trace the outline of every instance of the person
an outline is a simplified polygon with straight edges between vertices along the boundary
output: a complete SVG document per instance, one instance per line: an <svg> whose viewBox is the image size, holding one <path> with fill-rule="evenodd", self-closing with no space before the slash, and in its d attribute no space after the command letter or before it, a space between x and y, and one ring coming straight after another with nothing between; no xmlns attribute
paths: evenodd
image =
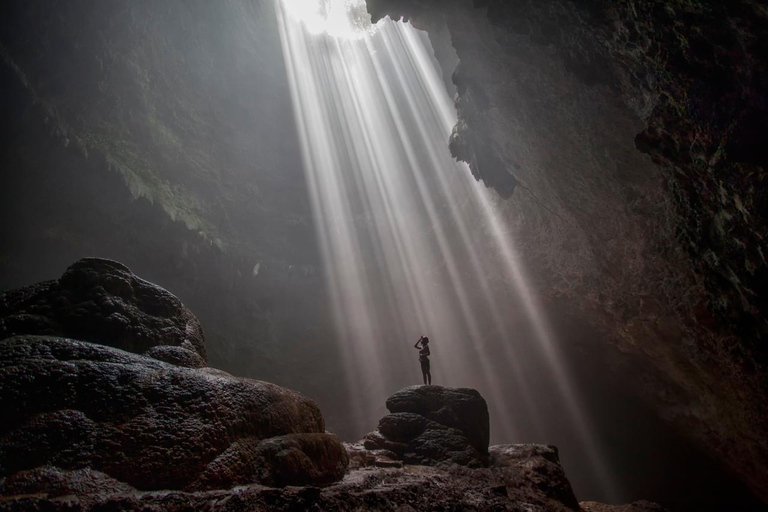
<svg viewBox="0 0 768 512"><path fill-rule="evenodd" d="M431 376L429 354L430 356L429 339L427 336L421 336L414 346L415 348L419 349L419 359L423 376L424 385L431 385Z"/></svg>

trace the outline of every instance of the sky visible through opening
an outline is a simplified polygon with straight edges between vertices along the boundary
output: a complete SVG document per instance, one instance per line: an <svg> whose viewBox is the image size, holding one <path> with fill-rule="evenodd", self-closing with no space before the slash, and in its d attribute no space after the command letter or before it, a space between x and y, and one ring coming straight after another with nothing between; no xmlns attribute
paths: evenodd
<svg viewBox="0 0 768 512"><path fill-rule="evenodd" d="M606 466L549 327L515 251L514 241L505 227L496 194L474 180L465 164L453 160L447 144L457 116L425 34L404 23L386 19L371 27L364 0L277 0L278 21L302 153L335 326L356 433L370 432L382 415L385 398L402 387L422 382L414 343L423 333L431 338L433 384L477 388L489 402L494 442L530 442L529 432L541 431L539 404L545 399L530 388L526 361L532 353L543 362L564 407L563 416L580 439L592 470L609 498L616 493ZM524 316L530 332L522 336L515 316Z"/></svg>

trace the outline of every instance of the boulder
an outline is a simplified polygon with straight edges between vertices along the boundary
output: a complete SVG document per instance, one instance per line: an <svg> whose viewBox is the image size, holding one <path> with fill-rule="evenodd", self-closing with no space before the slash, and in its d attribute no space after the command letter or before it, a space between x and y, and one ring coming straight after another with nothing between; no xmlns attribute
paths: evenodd
<svg viewBox="0 0 768 512"><path fill-rule="evenodd" d="M558 449L552 445L528 444L493 445L489 450L491 466L506 477L510 481L524 482L536 491L556 501L575 509L579 508L577 500L570 484L560 463Z"/></svg>
<svg viewBox="0 0 768 512"><path fill-rule="evenodd" d="M172 362L183 361L185 366L194 365L204 366L207 359L203 329L195 316L170 292L137 276L121 263L100 258L85 258L76 262L67 269L60 279L41 283L0 294L0 339L21 335L37 335L58 336L107 345L136 353L143 353L157 346L179 347L194 354L157 352L161 359Z"/></svg>
<svg viewBox="0 0 768 512"><path fill-rule="evenodd" d="M55 337L37 336L17 336L0 342L0 479L14 489L37 489L50 480L55 488L88 488L88 482L103 480L141 490L175 489L202 490L256 482L272 485L327 483L341 478L348 463L345 449L336 437L327 433L318 405L296 392L266 382L232 377L227 374L177 366L106 346ZM89 469L85 476L74 472Z"/></svg>
<svg viewBox="0 0 768 512"><path fill-rule="evenodd" d="M386 402L387 409L392 413L414 413L443 425L461 430L475 449L482 452L487 452L490 438L490 423L487 402L477 390L468 388L454 388L438 386L411 386L403 389L389 397Z"/></svg>
<svg viewBox="0 0 768 512"><path fill-rule="evenodd" d="M363 441L365 448L371 450L387 450L395 455L397 459L410 464L427 465L449 462L472 467L488 466L489 418L486 402L477 390L461 388L449 388L438 386L414 386L403 389L391 396L385 404L391 413L380 420L377 430L367 435Z"/></svg>
<svg viewBox="0 0 768 512"><path fill-rule="evenodd" d="M203 473L192 488L197 489L229 488L238 485L256 482L274 487L315 485L328 484L342 479L349 464L349 458L344 446L336 435L325 433L300 433L268 438L260 441L250 438L238 440L208 465Z"/></svg>
<svg viewBox="0 0 768 512"><path fill-rule="evenodd" d="M349 461L346 450L338 438L331 434L290 434L263 440L257 447L256 458L260 473L259 480L263 484L281 487L289 485L301 486L331 483L343 479Z"/></svg>

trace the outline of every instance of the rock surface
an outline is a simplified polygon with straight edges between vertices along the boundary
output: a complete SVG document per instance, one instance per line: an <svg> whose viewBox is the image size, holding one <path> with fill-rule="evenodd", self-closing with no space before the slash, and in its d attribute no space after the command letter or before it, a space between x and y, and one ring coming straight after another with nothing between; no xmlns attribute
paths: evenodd
<svg viewBox="0 0 768 512"><path fill-rule="evenodd" d="M392 413L381 420L378 430L366 439L366 445L375 439L376 449L370 450L359 444L342 444L336 436L324 432L324 421L315 403L299 394L268 383L238 378L207 368L188 368L97 344L47 336L18 336L0 341L0 410L5 411L0 427L0 506L4 510L272 510L376 510L565 511L579 510L579 504L559 462L557 448L540 445L501 445L488 448L489 420L486 402L476 390L430 386L407 387L388 398L387 407Z"/></svg>
<svg viewBox="0 0 768 512"><path fill-rule="evenodd" d="M37 335L58 336L107 345L137 353L148 351L148 355L167 361L195 367L205 366L206 357L204 332L196 317L170 292L135 275L126 266L114 261L96 258L85 258L76 262L68 268L59 280L45 282L0 294L0 339L18 335ZM171 350L158 348L164 346L177 347Z"/></svg>
<svg viewBox="0 0 768 512"><path fill-rule="evenodd" d="M624 505L612 505L589 501L591 502L580 502L581 509L585 512L666 512L666 509L658 504L646 501L639 501Z"/></svg>
<svg viewBox="0 0 768 512"><path fill-rule="evenodd" d="M490 435L489 418L487 403L477 390L466 388L452 388L431 386L412 386L405 388L390 396L386 402L387 409L392 413L414 413L449 427L461 430L473 447L479 451L486 452L488 448Z"/></svg>
<svg viewBox="0 0 768 512"><path fill-rule="evenodd" d="M106 346L55 337L39 336L19 336L0 341L0 459L0 493L9 493L82 491L86 494L103 479L111 489L127 485L139 490L227 488L256 481L278 486L330 482L342 478L348 461L346 452L337 437L326 433L323 418L316 404L300 394L266 382L236 378L218 372L181 367Z"/></svg>
<svg viewBox="0 0 768 512"><path fill-rule="evenodd" d="M373 465L352 470L342 481L325 487L288 487L281 489L252 485L228 491L188 492L108 492L94 498L60 497L37 495L8 497L1 503L6 510L43 510L73 508L120 511L148 509L177 510L203 510L212 508L223 511L257 510L282 511L308 510L333 511L385 510L390 511L511 511L560 512L580 510L557 461L556 452L551 447L530 445L492 447L497 462L486 468L471 469L457 464L440 467L416 466L383 468Z"/></svg>
<svg viewBox="0 0 768 512"><path fill-rule="evenodd" d="M510 472L509 480L523 480L538 489L548 497L573 508L579 508L575 495L560 463L558 451L556 447L549 445L526 444L528 445L511 444L490 446L491 466L501 472Z"/></svg>
<svg viewBox="0 0 768 512"><path fill-rule="evenodd" d="M385 405L391 413L380 420L377 430L368 434L363 441L364 446L371 450L385 450L393 454L397 459L409 464L432 465L444 462L449 462L472 467L479 467L488 465L489 417L486 402L476 390L463 388L448 388L440 386L410 386L390 396Z"/></svg>
<svg viewBox="0 0 768 512"><path fill-rule="evenodd" d="M145 356L179 366L194 368L202 368L206 366L206 362L198 353L183 347L167 346L154 346L142 354Z"/></svg>

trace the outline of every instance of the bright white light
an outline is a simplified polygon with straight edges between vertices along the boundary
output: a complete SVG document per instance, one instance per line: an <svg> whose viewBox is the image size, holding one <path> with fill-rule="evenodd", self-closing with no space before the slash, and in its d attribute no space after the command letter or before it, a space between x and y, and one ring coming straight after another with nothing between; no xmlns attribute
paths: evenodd
<svg viewBox="0 0 768 512"><path fill-rule="evenodd" d="M281 0L287 13L293 18L303 23L309 32L314 34L325 33L335 37L358 38L374 30L366 6L365 0Z"/></svg>

